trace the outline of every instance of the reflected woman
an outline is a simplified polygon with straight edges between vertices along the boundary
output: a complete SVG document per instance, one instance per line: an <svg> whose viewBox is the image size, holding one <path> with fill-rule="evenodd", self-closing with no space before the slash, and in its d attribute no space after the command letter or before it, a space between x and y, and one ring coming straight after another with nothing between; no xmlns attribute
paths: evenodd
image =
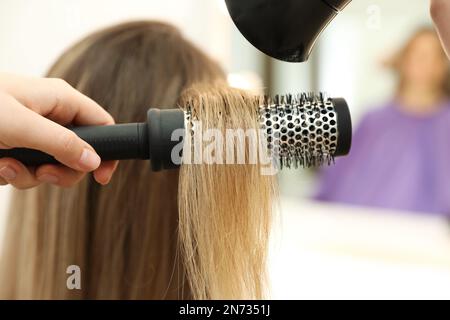
<svg viewBox="0 0 450 320"><path fill-rule="evenodd" d="M450 72L448 61L434 30L430 28L422 28L414 34L391 64L398 74L399 78L396 95L387 103L364 117L354 135L353 147L349 157L338 160L336 166L329 168L323 172L319 191L316 197L319 200L418 212L437 213L450 215L450 93Z"/></svg>

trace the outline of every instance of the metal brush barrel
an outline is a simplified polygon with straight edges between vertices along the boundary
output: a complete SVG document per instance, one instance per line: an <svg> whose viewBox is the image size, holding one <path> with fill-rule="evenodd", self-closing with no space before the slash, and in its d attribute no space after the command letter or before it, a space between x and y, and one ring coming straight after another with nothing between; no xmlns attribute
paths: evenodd
<svg viewBox="0 0 450 320"><path fill-rule="evenodd" d="M325 163L331 163L336 156L342 156L349 153L351 144L352 130L351 120L348 106L345 100L340 98L334 99L328 99L321 96L301 95L297 97L290 96L286 97L278 97L262 106L259 111L261 127L265 133L267 140L267 147L270 156L278 160L280 167L307 167L321 165Z"/></svg>

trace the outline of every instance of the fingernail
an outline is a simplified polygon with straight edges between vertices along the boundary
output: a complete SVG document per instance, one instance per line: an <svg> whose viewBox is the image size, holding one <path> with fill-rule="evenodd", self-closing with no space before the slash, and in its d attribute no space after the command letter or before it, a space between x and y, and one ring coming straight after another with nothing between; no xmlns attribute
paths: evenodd
<svg viewBox="0 0 450 320"><path fill-rule="evenodd" d="M4 179L8 181L13 180L17 177L17 174L15 170L8 166L3 166L5 167L0 168L0 176Z"/></svg>
<svg viewBox="0 0 450 320"><path fill-rule="evenodd" d="M94 170L99 167L100 163L101 163L101 159L96 153L91 150L86 148L83 152L80 158L79 162L81 166L89 170Z"/></svg>
<svg viewBox="0 0 450 320"><path fill-rule="evenodd" d="M49 183L54 184L58 182L59 180L59 178L53 175L49 174L44 174L36 178L43 183Z"/></svg>

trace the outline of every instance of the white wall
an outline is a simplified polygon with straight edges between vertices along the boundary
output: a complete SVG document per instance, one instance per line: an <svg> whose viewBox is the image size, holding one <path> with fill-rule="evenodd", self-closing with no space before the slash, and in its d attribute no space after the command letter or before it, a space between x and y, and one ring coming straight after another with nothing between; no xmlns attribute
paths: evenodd
<svg viewBox="0 0 450 320"><path fill-rule="evenodd" d="M41 75L61 52L65 48L73 42L95 29L122 21L134 19L159 19L172 22L180 27L186 35L208 52L224 62L228 60L229 44L228 25L223 22L229 19L226 12L222 10L219 0L130 0L126 1L112 0L1 0L0 6L0 70L18 72L26 74Z"/></svg>

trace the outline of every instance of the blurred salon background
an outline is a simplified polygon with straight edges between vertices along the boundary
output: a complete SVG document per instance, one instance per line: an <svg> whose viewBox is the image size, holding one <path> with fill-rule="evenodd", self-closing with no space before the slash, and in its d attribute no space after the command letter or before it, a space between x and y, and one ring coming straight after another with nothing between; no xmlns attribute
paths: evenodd
<svg viewBox="0 0 450 320"><path fill-rule="evenodd" d="M447 140L450 135L449 66L431 26L428 0L363 0L353 1L322 35L308 63L292 64L276 61L258 52L239 33L229 17L223 0L129 0L125 3L118 0L0 0L0 71L36 76L42 76L60 53L71 44L93 30L119 22L138 19L157 19L171 22L179 27L189 38L223 65L233 86L265 93L295 93L305 91L323 91L332 96L341 96L347 98L354 120L355 137L353 152L348 158L338 159L335 166L318 170L299 170L283 171L279 176L281 191L281 217L274 231L270 260L273 299L348 298L399 298L450 299L450 145ZM10 189L3 186L0 190L0 240L4 229Z"/></svg>

